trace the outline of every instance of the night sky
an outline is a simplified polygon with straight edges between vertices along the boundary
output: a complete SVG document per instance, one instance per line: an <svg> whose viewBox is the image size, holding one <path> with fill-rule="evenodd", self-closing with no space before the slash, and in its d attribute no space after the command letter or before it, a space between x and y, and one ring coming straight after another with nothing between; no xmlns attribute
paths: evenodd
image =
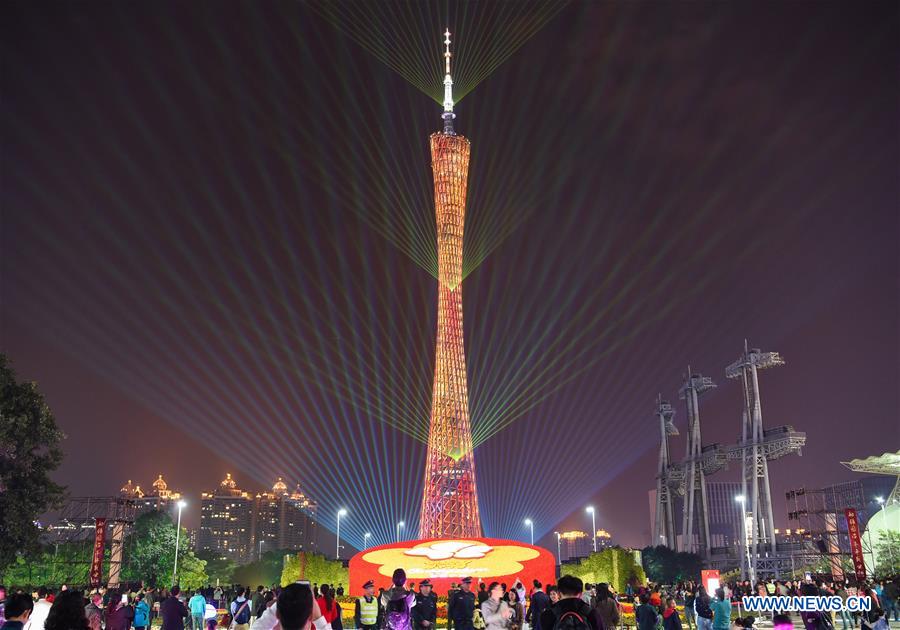
<svg viewBox="0 0 900 630"><path fill-rule="evenodd" d="M417 436L428 426L435 326L434 223L427 135L440 129L440 106L316 10L294 2L224 3L5 2L2 7L2 323L0 344L22 378L38 382L68 439L58 478L74 495L114 493L129 477L147 487L159 472L191 501L186 523L196 527L198 495L229 473L255 492L283 475L319 500L327 527L337 506L351 510L342 529L357 546L365 530L387 543L397 519L416 527L425 448ZM685 435L684 406L676 397L688 365L719 383L700 403L704 442L733 442L740 434L741 388L723 375L744 344L781 352L788 364L761 375L765 425L791 424L809 435L803 455L771 464L777 525L787 526L783 492L855 478L838 462L900 447L897 166L900 162L897 66L900 24L896 2L571 2L528 39L521 36L529 6L497 25L497 40L522 44L457 105L456 130L472 140L464 302L471 403L481 508L486 535L524 538L526 516L548 546L554 530L589 527L583 506L596 504L599 524L625 545L649 542L648 490L653 488L658 444L654 406L658 392L676 403L676 423ZM384 20L372 25L392 57L414 67L438 56L444 14L474 59L496 60L498 47L464 37L480 28L475 4L465 13L443 3L427 6L414 20L393 19L399 5L383 3ZM672 445L674 459L683 455L683 436ZM737 480L735 468L712 479Z"/></svg>

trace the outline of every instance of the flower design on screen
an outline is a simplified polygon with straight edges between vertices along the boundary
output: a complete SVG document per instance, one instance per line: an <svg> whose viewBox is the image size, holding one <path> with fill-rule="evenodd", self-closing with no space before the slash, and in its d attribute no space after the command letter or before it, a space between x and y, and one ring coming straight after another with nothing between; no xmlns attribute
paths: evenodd
<svg viewBox="0 0 900 630"><path fill-rule="evenodd" d="M473 559L482 558L494 549L487 545L461 541L440 541L424 547L416 547L405 551L405 555L414 556L423 556L433 560L445 560L453 558L462 559Z"/></svg>
<svg viewBox="0 0 900 630"><path fill-rule="evenodd" d="M407 546L395 546L365 552L362 557L365 562L375 565L380 575L390 576L396 567L405 567L409 579L452 577L464 574L476 577L514 575L524 570L525 564L539 557L539 550L516 545L511 541L507 544L490 545L476 539L455 539L424 542Z"/></svg>

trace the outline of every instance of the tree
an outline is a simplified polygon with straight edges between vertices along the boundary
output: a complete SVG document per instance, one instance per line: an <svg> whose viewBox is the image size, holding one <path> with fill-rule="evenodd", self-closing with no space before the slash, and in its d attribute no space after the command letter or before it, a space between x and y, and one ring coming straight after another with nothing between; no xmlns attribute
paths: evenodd
<svg viewBox="0 0 900 630"><path fill-rule="evenodd" d="M588 557L576 562L564 563L561 568L561 574L569 574L579 577L586 583L607 583L618 592L624 592L627 583L643 583L646 578L643 568L635 562L634 552L617 547L605 549L601 552L591 553Z"/></svg>
<svg viewBox="0 0 900 630"><path fill-rule="evenodd" d="M40 532L34 523L42 513L59 506L64 496L64 488L49 477L62 461L63 453L60 444L65 437L58 427L51 411L34 383L17 383L7 355L0 353L0 466L0 540L0 568L14 562L19 554L38 553Z"/></svg>
<svg viewBox="0 0 900 630"><path fill-rule="evenodd" d="M259 585L269 586L280 582L284 566L284 557L292 552L288 550L273 550L265 552L260 560L236 567L232 574L232 582L240 584L244 584L252 586Z"/></svg>
<svg viewBox="0 0 900 630"><path fill-rule="evenodd" d="M146 584L163 586L171 583L175 562L176 528L168 514L160 511L152 511L142 515L136 520L127 548L132 549L123 574L127 580L143 580ZM196 557L188 547L188 535L186 530L181 529L178 558L178 580L183 587L193 588L207 583L208 578L205 570L206 562Z"/></svg>
<svg viewBox="0 0 900 630"><path fill-rule="evenodd" d="M318 584L338 584L349 585L348 571L340 561L326 559L324 555L301 552L285 557L281 579L281 585L285 586L302 578ZM305 558L305 572L300 568Z"/></svg>
<svg viewBox="0 0 900 630"><path fill-rule="evenodd" d="M876 573L880 576L886 577L896 575L898 569L900 569L900 531L885 530L881 530L874 546L874 550L876 561Z"/></svg>
<svg viewBox="0 0 900 630"><path fill-rule="evenodd" d="M206 565L205 569L210 583L230 584L236 582L233 576L235 569L239 566L231 559L215 557L212 552L207 551L198 553L197 557L205 561Z"/></svg>
<svg viewBox="0 0 900 630"><path fill-rule="evenodd" d="M689 580L699 581L703 563L701 558L696 554L685 552L677 552L667 547L660 545L655 547L647 547L642 550L642 559L643 567L649 579L656 583L671 584L684 580Z"/></svg>

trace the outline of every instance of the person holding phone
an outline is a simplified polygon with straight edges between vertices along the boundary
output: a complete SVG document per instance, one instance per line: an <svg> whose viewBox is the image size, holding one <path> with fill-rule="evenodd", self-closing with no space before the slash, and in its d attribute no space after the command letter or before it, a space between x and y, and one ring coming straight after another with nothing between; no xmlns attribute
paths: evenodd
<svg viewBox="0 0 900 630"><path fill-rule="evenodd" d="M284 630L330 630L329 624L325 621L317 602L313 597L309 582L303 581L285 587L273 605L269 606L262 615L251 625L251 630L274 630L277 626ZM306 612L307 598L311 603L309 604L311 612ZM279 609L284 609L283 615Z"/></svg>

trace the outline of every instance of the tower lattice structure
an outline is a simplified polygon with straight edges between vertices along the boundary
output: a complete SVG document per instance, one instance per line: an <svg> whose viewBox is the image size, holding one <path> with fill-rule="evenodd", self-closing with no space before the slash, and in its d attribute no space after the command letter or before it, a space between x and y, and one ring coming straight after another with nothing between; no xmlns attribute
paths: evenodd
<svg viewBox="0 0 900 630"><path fill-rule="evenodd" d="M669 470L670 466L669 437L680 435L673 421L675 411L671 404L659 395L657 402L656 418L658 418L661 437L657 477L656 510L653 533L653 546L661 544L672 547L676 544L676 533L674 517L674 497L670 488Z"/></svg>
<svg viewBox="0 0 900 630"><path fill-rule="evenodd" d="M444 41L446 66L443 122L443 131L430 135L436 216L439 281L437 331L434 382L423 496L420 518L420 538L478 537L482 534L476 489L474 456L468 405L467 378L463 330L462 289L463 238L470 143L466 138L455 133L453 127L452 79L450 75L450 34L447 30Z"/></svg>

